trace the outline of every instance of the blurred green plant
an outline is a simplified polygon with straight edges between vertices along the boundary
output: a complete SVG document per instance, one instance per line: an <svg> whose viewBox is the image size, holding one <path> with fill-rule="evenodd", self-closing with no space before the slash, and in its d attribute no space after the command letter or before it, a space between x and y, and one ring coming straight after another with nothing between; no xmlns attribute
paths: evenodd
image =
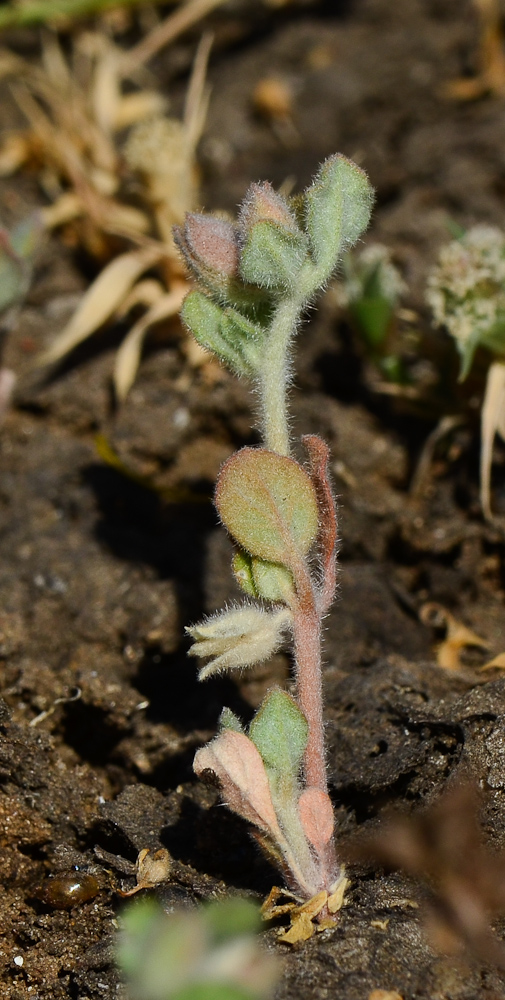
<svg viewBox="0 0 505 1000"><path fill-rule="evenodd" d="M168 914L154 901L143 900L128 907L122 914L122 930L119 937L118 958L131 1000L264 1000L271 996L280 972L279 961L261 948L256 936L261 924L258 907L246 899L229 898L193 909L181 910Z"/></svg>
<svg viewBox="0 0 505 1000"><path fill-rule="evenodd" d="M399 271L392 261L389 248L379 243L372 243L358 253L351 251L344 256L342 272L337 291L339 304L345 308L351 324L362 341L366 354L378 367L381 373L387 380L400 383L405 381L405 372L401 357L390 350L391 336L394 330L397 309L400 298L407 288Z"/></svg>
<svg viewBox="0 0 505 1000"><path fill-rule="evenodd" d="M42 221L37 213L33 214L22 220L10 231L0 225L0 313L22 302L30 287L33 273L33 264L34 256L42 238L43 230Z"/></svg>
<svg viewBox="0 0 505 1000"><path fill-rule="evenodd" d="M127 7L144 4L146 0L116 0L27 0L23 3L12 3L4 5L0 11L0 29L29 26L39 24L45 24L49 21L53 23L99 14L119 6Z"/></svg>
<svg viewBox="0 0 505 1000"><path fill-rule="evenodd" d="M43 227L39 215L35 213L20 221L11 231L0 225L0 424L10 404L16 380L15 372L1 365L5 336L15 323L19 309L30 287L32 278L34 257L41 240Z"/></svg>
<svg viewBox="0 0 505 1000"><path fill-rule="evenodd" d="M197 775L214 774L227 806L254 826L256 839L278 867L301 906L295 906L293 926L283 937L290 943L310 937L316 920L320 928L335 922L346 880L334 854L332 805L328 794L324 742L321 664L321 623L333 600L336 581L336 511L328 474L329 448L317 435L306 435L301 440L307 456L306 468L293 458L288 413L288 393L294 337L304 310L335 270L347 248L355 243L369 222L373 193L365 173L340 154L322 164L314 181L302 195L287 201L267 183L250 185L235 223L202 214L187 214L184 226L174 228L175 241L199 287L186 297L181 317L200 345L211 352L239 376L253 381L259 401L262 448L242 448L223 465L217 482L215 502L222 521L237 546L232 571L250 601L218 613L187 630L194 642L189 654L209 659L200 673L201 680L224 670L248 667L269 657L289 634L293 638L297 697L278 689L270 690L246 733L238 717L225 709L218 738L198 751L194 765Z"/></svg>
<svg viewBox="0 0 505 1000"><path fill-rule="evenodd" d="M493 442L497 433L505 441L505 233L494 226L474 226L460 237L441 248L437 263L428 278L426 296L433 313L435 325L446 329L454 340L461 360L460 381L468 376L477 348L485 348L494 357L489 366L481 413L481 442L480 485L482 509L486 518L492 519L490 488Z"/></svg>
<svg viewBox="0 0 505 1000"><path fill-rule="evenodd" d="M22 4L17 2L4 4L0 10L0 29L52 24L66 26L76 20L106 13L111 10L116 11L121 8L131 8L162 3L162 0L23 0ZM180 7L198 7L198 17L204 13L224 0L193 0L189 3L179 3ZM177 4L179 0L172 0L173 5Z"/></svg>

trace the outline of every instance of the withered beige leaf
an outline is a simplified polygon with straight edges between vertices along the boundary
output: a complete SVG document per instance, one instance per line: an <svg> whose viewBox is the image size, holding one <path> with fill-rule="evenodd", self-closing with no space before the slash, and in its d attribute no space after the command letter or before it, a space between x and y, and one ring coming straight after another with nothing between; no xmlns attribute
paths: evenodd
<svg viewBox="0 0 505 1000"><path fill-rule="evenodd" d="M58 361L95 331L112 316L133 284L142 272L162 258L164 253L163 249L150 246L123 254L114 259L100 274L85 294L75 313L65 328L55 339L52 344L38 359L38 365L45 365Z"/></svg>
<svg viewBox="0 0 505 1000"><path fill-rule="evenodd" d="M459 621L445 608L436 602L428 602L421 607L420 614L420 619L424 624L436 627L446 627L446 637L437 649L437 664L447 670L459 670L462 666L460 657L463 650L468 647L472 647L484 649L489 649L489 643L478 635L472 630Z"/></svg>
<svg viewBox="0 0 505 1000"><path fill-rule="evenodd" d="M117 318L124 318L135 306L142 306L145 308L150 308L166 294L166 288L160 281L154 278L146 278L141 280L135 285L116 311Z"/></svg>
<svg viewBox="0 0 505 1000"><path fill-rule="evenodd" d="M488 520L493 518L491 509L490 490L492 455L494 439L497 432L505 440L505 363L496 360L489 369L481 415L481 442L480 481L481 503L484 515Z"/></svg>
<svg viewBox="0 0 505 1000"><path fill-rule="evenodd" d="M493 658L489 661L482 665L480 669L482 671L493 669L505 669L505 653L502 652Z"/></svg>
<svg viewBox="0 0 505 1000"><path fill-rule="evenodd" d="M114 390L119 401L124 401L132 385L139 366L142 347L144 339L150 327L156 323L177 314L187 291L187 284L176 284L173 290L157 300L137 322L132 328L124 339L116 354L113 375Z"/></svg>

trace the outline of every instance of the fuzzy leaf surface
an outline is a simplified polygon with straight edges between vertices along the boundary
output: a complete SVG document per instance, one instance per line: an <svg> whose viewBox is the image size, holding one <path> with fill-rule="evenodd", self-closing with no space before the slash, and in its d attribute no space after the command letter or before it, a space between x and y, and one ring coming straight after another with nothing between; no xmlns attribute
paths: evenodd
<svg viewBox="0 0 505 1000"><path fill-rule="evenodd" d="M306 225L311 243L313 259L326 278L332 273L343 251L356 242L369 223L373 200L373 190L365 173L358 166L341 154L337 154L327 159L322 165L313 183L306 192Z"/></svg>
<svg viewBox="0 0 505 1000"><path fill-rule="evenodd" d="M232 561L232 571L238 584L247 595L257 598L259 595L256 588L253 575L252 564L252 559L249 553L239 549L235 554Z"/></svg>
<svg viewBox="0 0 505 1000"><path fill-rule="evenodd" d="M220 515L229 532L243 548L255 557L292 568L299 558L306 555L317 534L318 528L317 500L310 478L301 466L292 459L264 449L244 448L229 459L222 468L217 484L215 502Z"/></svg>
<svg viewBox="0 0 505 1000"><path fill-rule="evenodd" d="M282 837L273 804L268 778L262 758L254 743L245 734L231 730L225 730L213 741L199 750L195 755L194 766L195 773L200 776L206 771L212 772L218 778L223 799L230 809L273 837L278 842Z"/></svg>
<svg viewBox="0 0 505 1000"><path fill-rule="evenodd" d="M289 289L294 287L308 251L307 240L301 232L290 231L272 221L260 220L252 227L241 254L240 267L242 277L245 281L267 289Z"/></svg>
<svg viewBox="0 0 505 1000"><path fill-rule="evenodd" d="M240 720L232 710L225 706L222 711L219 720L220 729L223 730L233 730L232 731L244 733L244 729Z"/></svg>
<svg viewBox="0 0 505 1000"><path fill-rule="evenodd" d="M291 782L296 780L308 738L308 725L305 717L291 696L280 689L273 689L266 697L249 727L249 736L257 748L267 768L279 773Z"/></svg>
<svg viewBox="0 0 505 1000"><path fill-rule="evenodd" d="M222 336L232 349L239 352L244 358L247 365L252 369L256 369L259 358L259 346L265 332L261 327L252 323L238 311L228 306L224 311L221 318L220 331Z"/></svg>
<svg viewBox="0 0 505 1000"><path fill-rule="evenodd" d="M222 334L221 329L223 310L206 295L198 291L193 291L185 298L181 312L181 319L200 345L213 353L225 364L239 375L246 376L250 374L250 370L240 350L230 344Z"/></svg>
<svg viewBox="0 0 505 1000"><path fill-rule="evenodd" d="M295 596L295 590L293 577L290 571L284 566L253 557L252 562L252 572L254 584L257 592L261 598L275 602L283 602L289 605Z"/></svg>

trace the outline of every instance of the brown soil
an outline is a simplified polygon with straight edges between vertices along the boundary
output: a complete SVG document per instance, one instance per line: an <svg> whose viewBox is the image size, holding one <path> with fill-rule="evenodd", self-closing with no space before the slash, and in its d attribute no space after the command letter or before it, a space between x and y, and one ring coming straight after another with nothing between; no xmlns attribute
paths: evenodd
<svg viewBox="0 0 505 1000"><path fill-rule="evenodd" d="M175 505L169 489L188 482L208 491L224 456L252 439L253 398L226 373L212 381L190 367L175 336L150 349L128 402L117 412L111 405L110 378L114 346L123 331L97 338L50 381L35 385L28 372L33 350L47 344L70 314L87 280L73 255L56 240L46 248L18 326L7 341L3 362L21 374L17 399L1 430L0 532L0 640L1 688L0 797L3 889L0 903L2 996L18 1000L86 1000L122 995L112 957L121 870L143 847L166 846L178 862L175 879L162 889L166 905L192 902L229 887L264 894L277 878L255 851L243 825L219 806L215 792L195 782L191 768L194 750L213 734L223 703L247 717L272 678L285 678L289 664L283 655L238 687L226 680L198 685L182 639L182 626L235 596L229 573L229 547L209 502ZM503 531L483 523L478 503L478 412L482 380L459 392L447 388L423 407L406 406L373 390L373 371L337 314L330 291L302 334L293 399L297 431L322 433L331 446L340 505L341 577L339 601L328 619L325 643L329 761L339 836L352 839L359 829L373 829L384 806L418 807L432 802L459 777L470 777L481 787L483 828L494 848L505 848L505 683L497 673L479 674L477 657L452 674L436 666L433 632L419 620L419 608L436 600L488 642L487 659L504 649ZM443 84L475 68L477 24L470 0L298 2L274 12L256 3L232 3L213 18L217 38L210 74L213 92L201 155L206 208L234 209L250 180L294 178L304 186L322 158L338 149L363 165L377 190L377 205L369 237L391 245L410 288L408 300L428 355L424 365L455 370L449 342L431 333L422 298L423 282L437 247L448 238L447 222L505 224L505 119L503 98L456 105L440 96ZM417 906L423 892L404 876L357 868L339 926L286 955L278 998L364 1000L374 989L395 990L406 1000L495 998L505 996L505 975L461 952L445 957L433 949ZM250 97L257 82L273 71L286 77L295 94L293 128L286 132L253 115ZM442 442L423 487L413 496L410 486L420 449L445 407L462 415L463 423ZM21 213L36 196L30 181L3 182L0 197L4 215ZM98 430L107 436L127 468L156 484L151 490L101 462L94 445ZM64 882L42 890L43 881L78 865L83 902L65 910ZM188 39L181 43L170 63L160 58L153 68L166 83L188 62ZM502 450L494 466L495 510L505 511ZM116 868L95 855L95 845L119 857Z"/></svg>

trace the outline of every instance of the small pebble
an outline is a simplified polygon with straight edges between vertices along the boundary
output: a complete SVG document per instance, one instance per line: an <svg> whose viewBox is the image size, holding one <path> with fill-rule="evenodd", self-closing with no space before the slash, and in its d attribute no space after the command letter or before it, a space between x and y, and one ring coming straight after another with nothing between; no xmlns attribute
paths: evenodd
<svg viewBox="0 0 505 1000"><path fill-rule="evenodd" d="M42 886L39 897L42 901L56 909L68 909L82 904L94 898L100 890L99 882L92 874L75 871L63 872L48 878Z"/></svg>

